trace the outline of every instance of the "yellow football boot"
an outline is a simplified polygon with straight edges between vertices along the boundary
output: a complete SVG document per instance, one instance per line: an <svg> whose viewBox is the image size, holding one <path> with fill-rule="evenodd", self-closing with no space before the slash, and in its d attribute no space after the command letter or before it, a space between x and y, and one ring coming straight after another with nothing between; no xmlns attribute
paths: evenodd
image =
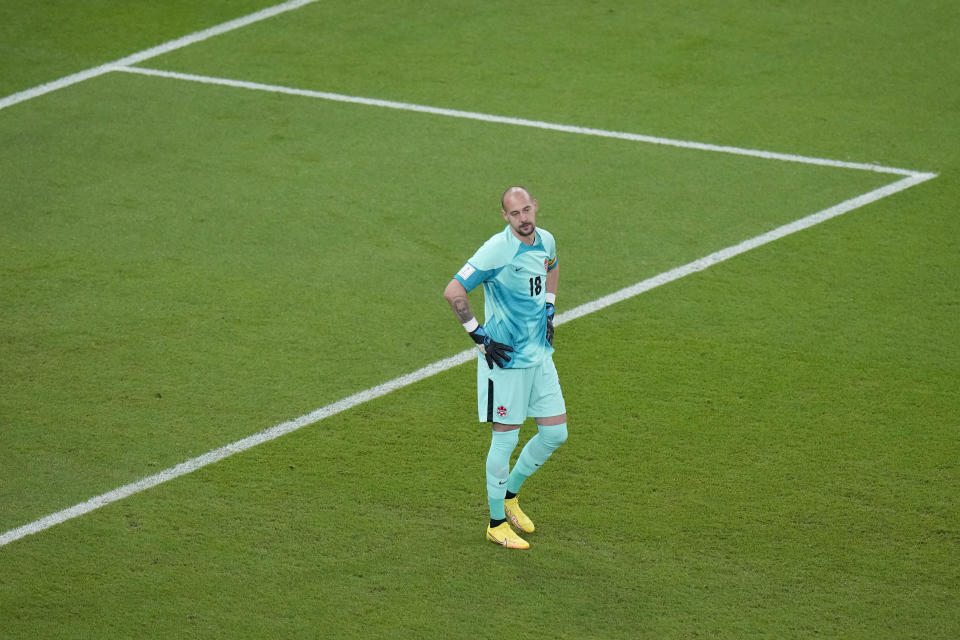
<svg viewBox="0 0 960 640"><path fill-rule="evenodd" d="M488 527L486 535L487 539L500 545L508 548L517 549L529 549L530 545L515 533L508 522L504 522L494 528Z"/></svg>
<svg viewBox="0 0 960 640"><path fill-rule="evenodd" d="M511 498L504 501L506 515L509 521L518 529L526 533L531 533L535 531L535 527L531 520L524 513L519 507L517 498Z"/></svg>

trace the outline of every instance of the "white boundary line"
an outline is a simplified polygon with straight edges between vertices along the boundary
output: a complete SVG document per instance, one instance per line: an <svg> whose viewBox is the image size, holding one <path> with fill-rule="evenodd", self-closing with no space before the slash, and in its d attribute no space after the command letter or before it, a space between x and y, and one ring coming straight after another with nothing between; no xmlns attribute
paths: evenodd
<svg viewBox="0 0 960 640"><path fill-rule="evenodd" d="M855 163L631 134L396 102L363 98L203 76L137 68L128 66L307 4L317 0L293 0L264 10L79 73L0 99L0 109L112 71L118 71L353 103L571 133L621 139L705 151L722 152L759 158L902 175L902 179L703 257L557 315L557 325L565 323L673 281L703 270L751 250L871 203L936 177L937 174L869 164ZM199 469L425 379L471 360L475 357L474 349L469 349L412 372L344 398L293 420L282 423L86 501L0 534L0 547Z"/></svg>
<svg viewBox="0 0 960 640"><path fill-rule="evenodd" d="M302 89L237 80L130 66L119 61L108 70L232 87L371 106L518 126L531 127L562 132L626 140L703 151L719 152L775 160L908 176L917 175L918 171L864 163L858 163L726 146L575 126L451 109Z"/></svg>
<svg viewBox="0 0 960 640"><path fill-rule="evenodd" d="M5 97L0 99L0 110L17 104L107 73L118 65L127 65L139 63L149 59L251 24L301 7L318 0L290 0L290 1L202 30L122 58L116 61L85 70Z"/></svg>
<svg viewBox="0 0 960 640"><path fill-rule="evenodd" d="M325 419L428 378L476 358L474 349L469 349L425 367L349 396L290 421L282 423L184 462L160 472L11 530L0 535L0 547L26 536L36 533L156 486ZM557 325L576 319L660 286L708 268L751 250L871 203L936 177L936 174L917 174L902 179L721 250L557 315Z"/></svg>
<svg viewBox="0 0 960 640"><path fill-rule="evenodd" d="M934 178L938 174L926 173L918 173L897 181L792 222L757 236L708 255L689 263L579 306L564 313L558 314L558 323L572 320L635 296L662 285L703 270L751 250L866 205Z"/></svg>

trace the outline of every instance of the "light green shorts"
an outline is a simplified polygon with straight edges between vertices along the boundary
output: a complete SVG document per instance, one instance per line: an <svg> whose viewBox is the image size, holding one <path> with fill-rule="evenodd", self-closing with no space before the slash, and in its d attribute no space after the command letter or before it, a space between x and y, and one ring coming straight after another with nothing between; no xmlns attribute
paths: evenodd
<svg viewBox="0 0 960 640"><path fill-rule="evenodd" d="M480 422L495 422L513 425L522 424L527 417L550 417L565 414L565 405L557 372L552 357L548 357L539 365L531 368L503 369L496 366L490 370L482 354L478 359L477 385L478 389L478 413Z"/></svg>

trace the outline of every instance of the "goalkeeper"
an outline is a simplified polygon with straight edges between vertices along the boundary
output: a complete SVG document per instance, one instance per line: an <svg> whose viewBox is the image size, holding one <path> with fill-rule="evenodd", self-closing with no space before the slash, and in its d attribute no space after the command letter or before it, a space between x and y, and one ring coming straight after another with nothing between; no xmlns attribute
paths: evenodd
<svg viewBox="0 0 960 640"><path fill-rule="evenodd" d="M491 443L486 460L486 479L490 516L486 539L509 548L527 549L530 545L514 531L510 524L526 534L534 531L534 524L520 509L516 496L521 486L567 438L565 403L552 357L554 307L559 275L555 241L551 233L536 226L537 202L524 187L511 187L501 197L502 215L508 226L485 242L451 280L444 293L456 316L478 347L477 387L479 421L492 423ZM524 446L512 470L510 466L511 455L519 441L519 429L527 417L534 417L539 431ZM467 293L483 284L485 320L482 325L476 320L469 304Z"/></svg>

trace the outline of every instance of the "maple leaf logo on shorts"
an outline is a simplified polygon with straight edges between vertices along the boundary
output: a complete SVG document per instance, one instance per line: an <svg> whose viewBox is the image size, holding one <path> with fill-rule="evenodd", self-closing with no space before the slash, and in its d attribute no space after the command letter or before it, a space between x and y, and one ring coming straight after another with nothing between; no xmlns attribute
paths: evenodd
<svg viewBox="0 0 960 640"><path fill-rule="evenodd" d="M502 406L497 407L496 412L499 417L504 417L507 413L508 412L507 408L501 405Z"/></svg>

